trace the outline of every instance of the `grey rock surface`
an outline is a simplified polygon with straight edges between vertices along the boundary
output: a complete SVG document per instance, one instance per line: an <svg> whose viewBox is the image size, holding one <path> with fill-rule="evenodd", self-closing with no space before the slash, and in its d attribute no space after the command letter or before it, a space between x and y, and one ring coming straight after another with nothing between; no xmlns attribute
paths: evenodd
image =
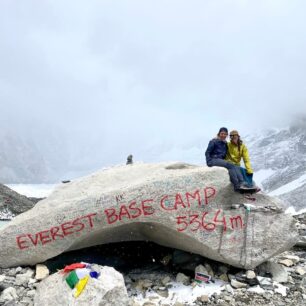
<svg viewBox="0 0 306 306"><path fill-rule="evenodd" d="M68 305L75 306L80 305L103 306L109 306L113 305L124 306L128 305L129 300L124 282L123 276L112 267L104 267L93 264L92 269L100 273L99 279L89 278L88 282L82 293L76 299L73 295L73 291L66 282L65 277L62 273L58 272L44 279L38 286L34 298L34 306L41 306Z"/></svg>
<svg viewBox="0 0 306 306"><path fill-rule="evenodd" d="M34 207L35 203L30 200L25 196L21 195L4 185L0 184L0 219L9 219Z"/></svg>
<svg viewBox="0 0 306 306"><path fill-rule="evenodd" d="M287 250L296 243L298 236L294 219L279 208L280 200L261 194L255 194L255 202L233 191L226 169L215 167L211 168L192 166L184 167L180 164L169 169L170 163L140 164L117 167L102 171L61 186L46 199L37 203L34 208L18 216L0 231L1 248L0 253L0 268L21 265L33 265L44 261L66 251L107 243L125 241L149 240L159 244L187 251L235 266L251 269L275 255Z"/></svg>

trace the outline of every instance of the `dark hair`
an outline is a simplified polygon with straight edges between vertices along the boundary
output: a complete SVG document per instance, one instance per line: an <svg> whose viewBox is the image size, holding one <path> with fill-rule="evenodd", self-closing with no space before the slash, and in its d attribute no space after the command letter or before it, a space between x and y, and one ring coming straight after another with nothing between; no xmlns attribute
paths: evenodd
<svg viewBox="0 0 306 306"><path fill-rule="evenodd" d="M221 127L219 130L218 134L219 136L221 132L226 132L228 135L228 129L225 127Z"/></svg>

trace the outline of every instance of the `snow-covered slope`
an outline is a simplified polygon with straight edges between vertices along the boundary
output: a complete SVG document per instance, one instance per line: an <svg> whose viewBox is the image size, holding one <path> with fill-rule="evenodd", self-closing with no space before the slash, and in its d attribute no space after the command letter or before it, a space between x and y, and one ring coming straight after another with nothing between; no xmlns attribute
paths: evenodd
<svg viewBox="0 0 306 306"><path fill-rule="evenodd" d="M296 210L306 208L306 137L305 133L306 127L306 122L300 122L286 129L276 130L271 130L255 135L247 137L245 141L249 149L251 159L255 172L255 179L263 188L267 192L271 195L280 197L282 199Z"/></svg>

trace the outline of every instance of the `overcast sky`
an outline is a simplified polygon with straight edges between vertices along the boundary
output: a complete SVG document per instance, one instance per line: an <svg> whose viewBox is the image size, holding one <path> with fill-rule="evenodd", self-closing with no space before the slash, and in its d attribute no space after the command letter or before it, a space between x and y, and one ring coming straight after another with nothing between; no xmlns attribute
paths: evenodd
<svg viewBox="0 0 306 306"><path fill-rule="evenodd" d="M214 0L184 1L175 0L103 1L26 1L0 0L0 128L13 128L16 133L27 133L32 129L53 130L77 149L85 145L100 144L99 153L104 152L108 163L114 162L131 152L147 150L152 146L171 146L175 144L187 147L193 143L203 142L205 147L208 139L215 135L220 126L226 126L230 129L239 129L242 135L250 134L256 128L286 126L296 113L306 113L306 1L283 0L229 1Z"/></svg>

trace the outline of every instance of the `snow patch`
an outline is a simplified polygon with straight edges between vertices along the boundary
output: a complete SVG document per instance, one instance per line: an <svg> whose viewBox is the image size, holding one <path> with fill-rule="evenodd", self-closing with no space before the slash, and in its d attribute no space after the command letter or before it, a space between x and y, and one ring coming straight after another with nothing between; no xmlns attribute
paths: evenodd
<svg viewBox="0 0 306 306"><path fill-rule="evenodd" d="M275 173L275 170L269 169L262 169L254 173L254 179L256 182L257 186L260 186L258 187L263 188L262 183L264 180L271 176Z"/></svg>
<svg viewBox="0 0 306 306"><path fill-rule="evenodd" d="M194 301L195 302L199 296L205 295L210 296L215 293L220 294L223 288L224 282L216 279L215 283L203 284L199 284L195 287L190 286L186 286L181 283L171 282L172 287L168 289L169 296L165 299L152 290L147 290L145 294L145 298L143 298L142 294L138 294L136 298L137 301L143 303L152 301L152 297L155 297L153 301L159 305L164 304L173 305L177 302L183 303L186 305L195 305Z"/></svg>
<svg viewBox="0 0 306 306"><path fill-rule="evenodd" d="M269 193L270 196L278 196L292 191L300 187L306 183L306 174L303 175L297 179L285 185L284 185L277 189Z"/></svg>

